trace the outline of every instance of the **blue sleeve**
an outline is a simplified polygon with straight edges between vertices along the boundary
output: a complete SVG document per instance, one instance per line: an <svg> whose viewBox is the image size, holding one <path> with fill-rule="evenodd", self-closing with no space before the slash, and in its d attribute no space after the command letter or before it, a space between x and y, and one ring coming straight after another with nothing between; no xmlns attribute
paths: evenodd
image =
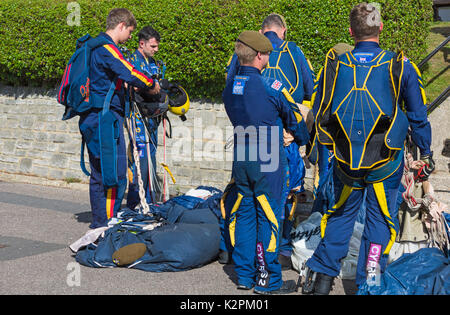
<svg viewBox="0 0 450 315"><path fill-rule="evenodd" d="M135 68L130 62L125 59L119 50L112 45L109 44L99 48L94 52L98 52L98 56L101 61L106 68L111 70L118 78L136 87L141 88L152 88L154 85L154 81Z"/></svg>
<svg viewBox="0 0 450 315"><path fill-rule="evenodd" d="M312 71L303 53L299 47L297 47L297 54L299 57L299 62L301 75L302 77L304 93L304 100L311 100L313 89L314 82Z"/></svg>
<svg viewBox="0 0 450 315"><path fill-rule="evenodd" d="M233 79L234 77L238 72L240 65L236 54L233 54L228 63L226 67L226 82Z"/></svg>
<svg viewBox="0 0 450 315"><path fill-rule="evenodd" d="M318 78L314 83L313 93L311 101L312 103L312 107L314 118L315 119L319 110L320 104L322 97L323 77L323 72L321 68L318 75Z"/></svg>
<svg viewBox="0 0 450 315"><path fill-rule="evenodd" d="M412 131L411 136L413 141L419 148L421 155L426 155L431 153L430 147L431 145L431 126L427 118L427 110L425 93L423 88L422 79L420 75L420 72L412 62L405 60L404 63L404 70L400 90L399 102L400 104L404 101L406 113Z"/></svg>
<svg viewBox="0 0 450 315"><path fill-rule="evenodd" d="M283 88L286 93L280 92L278 95L278 100L280 115L285 129L291 131L293 134L295 142L298 146L306 145L309 141L309 133L305 121L302 116L296 104L285 88Z"/></svg>

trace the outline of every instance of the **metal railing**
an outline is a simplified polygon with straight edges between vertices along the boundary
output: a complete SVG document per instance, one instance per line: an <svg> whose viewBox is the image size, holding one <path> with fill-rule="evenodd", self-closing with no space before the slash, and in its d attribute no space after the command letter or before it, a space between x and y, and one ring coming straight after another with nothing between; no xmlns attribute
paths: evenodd
<svg viewBox="0 0 450 315"><path fill-rule="evenodd" d="M430 115L441 103L445 101L450 94L450 84L439 96L434 99L431 103L427 104L427 114ZM426 63L438 52L450 41L450 36L449 36L440 44L421 61L418 65L419 70L421 71ZM418 160L418 148L414 143L409 134L407 144L408 148L409 146L408 150L412 153L414 160Z"/></svg>
<svg viewBox="0 0 450 315"><path fill-rule="evenodd" d="M450 84L439 96L434 99L431 103L427 104L427 111L428 115L436 109L441 103L445 101L450 94ZM422 70L425 64L438 52L450 41L450 35L421 61L418 65L419 70L423 71Z"/></svg>

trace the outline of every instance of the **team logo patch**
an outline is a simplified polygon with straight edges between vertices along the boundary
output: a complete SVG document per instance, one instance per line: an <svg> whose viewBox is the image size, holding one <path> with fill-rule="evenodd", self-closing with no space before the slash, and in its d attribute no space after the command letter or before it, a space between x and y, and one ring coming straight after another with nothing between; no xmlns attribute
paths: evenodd
<svg viewBox="0 0 450 315"><path fill-rule="evenodd" d="M243 95L246 82L250 79L249 78L248 76L235 76L233 86L232 94L237 95Z"/></svg>
<svg viewBox="0 0 450 315"><path fill-rule="evenodd" d="M282 84L280 81L276 80L272 83L271 87L276 90L279 90L281 88Z"/></svg>
<svg viewBox="0 0 450 315"><path fill-rule="evenodd" d="M382 245L378 244L371 243L369 249L369 250L366 267L367 277L367 283L370 285L375 284L379 282L380 273L380 269L379 262L381 257L381 253Z"/></svg>
<svg viewBox="0 0 450 315"><path fill-rule="evenodd" d="M269 286L270 276L267 270L266 269L266 265L264 255L264 250L262 242L258 242L256 247L257 251L257 258L259 265L258 269L259 273L257 279L257 286L263 287L266 288Z"/></svg>
<svg viewBox="0 0 450 315"><path fill-rule="evenodd" d="M374 56L374 54L372 53L355 53L354 56L360 63L366 63L371 62Z"/></svg>

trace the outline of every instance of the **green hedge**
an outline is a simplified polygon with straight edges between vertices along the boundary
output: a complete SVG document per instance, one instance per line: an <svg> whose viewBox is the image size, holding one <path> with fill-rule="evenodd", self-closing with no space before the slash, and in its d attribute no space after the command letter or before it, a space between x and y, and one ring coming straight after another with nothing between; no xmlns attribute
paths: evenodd
<svg viewBox="0 0 450 315"><path fill-rule="evenodd" d="M224 86L224 68L233 50L233 41L244 28L258 30L264 17L273 11L284 15L289 26L288 39L296 41L317 71L327 50L337 42L352 43L348 30L348 16L351 8L360 1L346 0L235 0L159 0L105 0L101 1L81 0L76 1L81 7L81 26L69 26L67 22L67 4L71 1L55 0L1 0L0 5L0 78L5 84L54 87L58 84L65 66L73 51L76 39L87 33L95 36L104 29L107 14L113 7L125 7L131 10L137 18L138 29L150 23L160 32L162 39L159 52L156 57L165 61L167 65L167 76L178 81L185 87L192 98L203 98L219 99ZM385 27L381 37L382 47L394 50L403 49L410 58L417 62L426 54L426 38L432 18L432 0L379 0ZM137 45L137 39L135 35L126 46L133 50Z"/></svg>

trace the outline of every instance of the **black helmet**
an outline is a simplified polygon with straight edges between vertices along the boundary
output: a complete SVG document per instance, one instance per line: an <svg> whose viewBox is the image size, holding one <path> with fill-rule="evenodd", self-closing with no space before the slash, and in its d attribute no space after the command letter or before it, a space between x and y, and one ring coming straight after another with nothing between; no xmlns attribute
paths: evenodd
<svg viewBox="0 0 450 315"><path fill-rule="evenodd" d="M169 108L169 99L167 93L161 90L160 94L152 95L145 91L138 92L134 93L134 100L138 106L141 115L147 118L155 117L164 114Z"/></svg>

